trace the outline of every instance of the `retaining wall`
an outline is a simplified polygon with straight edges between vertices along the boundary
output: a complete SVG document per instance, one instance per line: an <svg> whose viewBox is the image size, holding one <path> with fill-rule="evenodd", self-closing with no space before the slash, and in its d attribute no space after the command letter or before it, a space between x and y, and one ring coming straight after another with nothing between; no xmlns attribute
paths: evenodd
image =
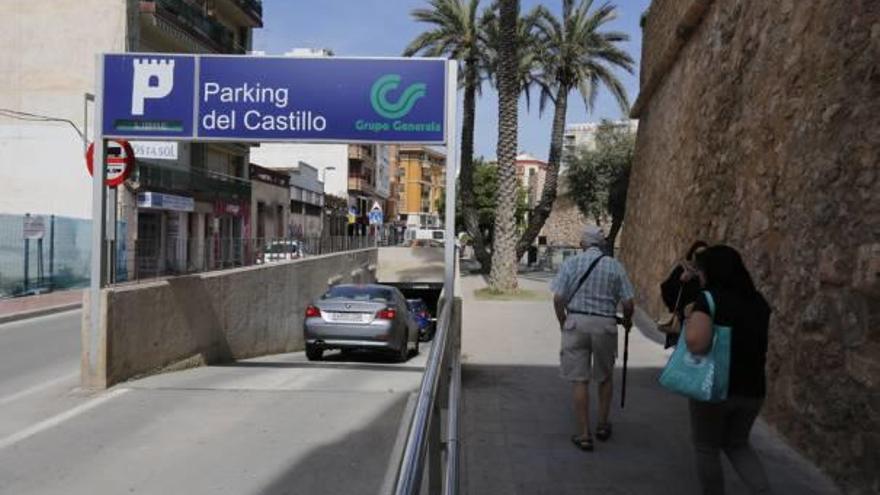
<svg viewBox="0 0 880 495"><path fill-rule="evenodd" d="M271 354L302 350L304 345L302 324L305 307L331 285L346 282L373 282L377 266L377 249L371 248L292 261L171 278L154 282L108 288L101 291L102 330L97 348L99 365L92 371L88 365L89 307L87 290L83 320L82 383L86 388L105 388L134 377L167 370Z"/></svg>

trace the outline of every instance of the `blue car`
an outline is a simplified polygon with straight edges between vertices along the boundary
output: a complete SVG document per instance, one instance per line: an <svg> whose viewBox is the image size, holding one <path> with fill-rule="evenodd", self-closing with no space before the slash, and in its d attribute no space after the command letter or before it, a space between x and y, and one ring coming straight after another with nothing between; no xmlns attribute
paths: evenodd
<svg viewBox="0 0 880 495"><path fill-rule="evenodd" d="M408 299L407 303L410 313L416 322L419 329L419 339L424 342L429 341L433 338L434 332L434 326L432 318L425 301L421 299Z"/></svg>

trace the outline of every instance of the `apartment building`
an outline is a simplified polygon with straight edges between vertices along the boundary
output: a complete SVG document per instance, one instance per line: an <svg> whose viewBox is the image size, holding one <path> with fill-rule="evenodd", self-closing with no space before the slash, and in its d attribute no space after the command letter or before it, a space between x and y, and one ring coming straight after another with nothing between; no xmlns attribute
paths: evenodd
<svg viewBox="0 0 880 495"><path fill-rule="evenodd" d="M524 152L518 155L515 162L516 168L516 176L521 188L527 193L528 208L534 208L540 198L546 181L547 163L528 153Z"/></svg>
<svg viewBox="0 0 880 495"><path fill-rule="evenodd" d="M80 0L74 3L51 0L7 0L0 3L0 41L6 49L0 55L0 165L0 177L5 187L0 199L0 213L53 214L77 218L91 218L91 180L83 164L83 150L92 133L96 53L111 52L154 52L244 54L250 49L253 29L262 27L262 3L258 0ZM247 254L240 248L225 250L219 240L252 237L250 215L251 187L248 178L249 146L234 144L169 143L143 145L138 159L135 174L118 190L119 249L118 278L184 272L218 262L237 263ZM22 121L20 112L41 117Z"/></svg>
<svg viewBox="0 0 880 495"><path fill-rule="evenodd" d="M294 170L299 162L304 162L316 169L320 177L325 194L345 199L350 211L355 213L354 222L360 232L366 231L369 211L376 202L385 210L385 202L390 193L390 169L392 161L389 154L390 147L384 145L364 144L320 144L298 143L264 143L251 150L252 161L266 168L275 169Z"/></svg>
<svg viewBox="0 0 880 495"><path fill-rule="evenodd" d="M596 133L599 127L603 123L594 122L571 124L566 125L563 137L563 154L567 155L582 147L592 150L596 149ZM638 127L638 120L630 119L625 119L617 121L609 121L605 122L622 129L628 129L632 132L636 132Z"/></svg>
<svg viewBox="0 0 880 495"><path fill-rule="evenodd" d="M440 198L445 194L446 158L444 153L429 146L400 145L397 149L396 177L397 209L397 220L406 224L424 227L440 227L438 206Z"/></svg>
<svg viewBox="0 0 880 495"><path fill-rule="evenodd" d="M304 162L300 161L296 169L290 171L290 205L291 211L290 232L293 237L306 238L320 237L323 233L325 200L324 195L324 184L319 178L319 170Z"/></svg>

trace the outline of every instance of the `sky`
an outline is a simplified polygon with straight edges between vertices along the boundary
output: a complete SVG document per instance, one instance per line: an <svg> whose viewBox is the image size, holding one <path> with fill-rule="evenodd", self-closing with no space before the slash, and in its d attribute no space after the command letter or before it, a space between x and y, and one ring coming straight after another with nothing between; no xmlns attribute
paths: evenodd
<svg viewBox="0 0 880 495"><path fill-rule="evenodd" d="M264 0L263 28L255 30L254 49L270 55L280 55L294 48L329 48L338 56L400 56L407 44L425 29L424 25L413 20L410 16L411 11L428 3L424 0ZM553 108L549 105L541 116L537 107L538 93L534 93L532 108L527 110L524 99L520 100L518 148L546 160L548 155ZM497 93L486 83L478 100L476 110L475 155L494 159L497 142ZM631 40L622 45L638 63L641 53L641 30L639 26L640 17L650 4L650 0L615 0L618 7L618 18L607 24L607 28L628 33ZM573 93L569 99L567 123L597 122L602 119L618 119L624 117L614 99L606 90L601 90L593 113L587 114L581 98ZM633 75L618 70L618 75L626 87L631 103L635 101L638 91L638 67ZM542 3L559 16L562 0L521 0L521 10L525 12ZM484 0L480 3L488 5L491 0Z"/></svg>

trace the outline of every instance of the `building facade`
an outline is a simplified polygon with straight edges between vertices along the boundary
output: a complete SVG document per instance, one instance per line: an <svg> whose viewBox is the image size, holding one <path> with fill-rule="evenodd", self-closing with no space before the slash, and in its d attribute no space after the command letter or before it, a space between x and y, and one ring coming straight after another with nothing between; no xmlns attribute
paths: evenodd
<svg viewBox="0 0 880 495"><path fill-rule="evenodd" d="M636 132L638 128L638 120L632 119L624 119L617 121L608 121L601 123L594 122L571 124L566 125L563 137L563 154L566 155L570 154L581 148L592 150L596 150L596 132L603 123L610 124L620 128L627 128L632 132Z"/></svg>
<svg viewBox="0 0 880 495"><path fill-rule="evenodd" d="M290 225L290 236L298 238L311 238L323 236L323 222L325 201L324 192L324 183L319 180L319 169L301 161L295 169L290 172L290 208L291 212Z"/></svg>
<svg viewBox="0 0 880 495"><path fill-rule="evenodd" d="M290 177L288 173L265 168L254 164L250 164L250 176L252 188L251 211L251 220L253 237L257 244L270 240L289 237L288 233L290 221Z"/></svg>
<svg viewBox="0 0 880 495"><path fill-rule="evenodd" d="M47 0L14 0L0 3L0 39L9 49L0 54L0 108L51 118L24 121L5 111L0 118L0 149L5 163L0 167L4 188L0 206L1 213L33 212L83 218L91 218L91 180L82 163L83 149L92 133L90 123L95 119L90 95L95 92L95 54L105 52L245 53L251 45L252 30L262 26L262 3L257 0L88 0L80 2L59 2ZM242 262L246 254L240 249L225 249L219 240L249 237L251 189L248 179L249 147L235 144L167 143L140 147L164 151L141 156L131 179L118 189L118 279L176 273L206 268L215 261ZM33 41L34 32L43 38L37 43Z"/></svg>
<svg viewBox="0 0 880 495"><path fill-rule="evenodd" d="M424 227L440 227L440 219L438 207L441 198L445 193L446 170L445 165L445 154L429 146L406 146L402 145L398 147L396 168L397 220L408 225Z"/></svg>
<svg viewBox="0 0 880 495"><path fill-rule="evenodd" d="M517 179L522 189L527 192L527 202L529 208L534 208L541 196L546 181L547 163L527 153L520 153L516 158L515 162Z"/></svg>
<svg viewBox="0 0 880 495"><path fill-rule="evenodd" d="M340 198L344 198L354 215L354 222L360 231L365 231L368 221L367 214L376 202L385 210L385 201L390 193L390 173L392 160L389 155L389 147L370 144L307 144L265 143L251 151L253 161L267 168L275 169L294 170L299 162L304 162L315 168L324 186L321 192Z"/></svg>

